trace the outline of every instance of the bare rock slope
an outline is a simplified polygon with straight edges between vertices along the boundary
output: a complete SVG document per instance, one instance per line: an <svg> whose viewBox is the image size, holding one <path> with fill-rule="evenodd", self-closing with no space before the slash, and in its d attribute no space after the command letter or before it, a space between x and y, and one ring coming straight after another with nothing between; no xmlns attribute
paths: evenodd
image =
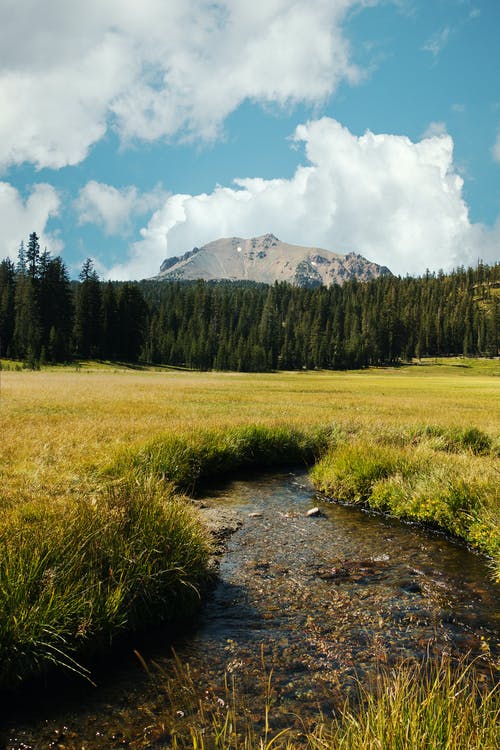
<svg viewBox="0 0 500 750"><path fill-rule="evenodd" d="M182 256L169 258L162 263L157 279L174 280L246 280L267 283L278 281L284 281L301 286L313 286L339 284L354 278L364 281L390 274L389 269L371 262L355 252L344 255L318 248L304 247L282 242L272 234L267 234L260 237L246 239L235 237L215 240L199 248L195 248Z"/></svg>

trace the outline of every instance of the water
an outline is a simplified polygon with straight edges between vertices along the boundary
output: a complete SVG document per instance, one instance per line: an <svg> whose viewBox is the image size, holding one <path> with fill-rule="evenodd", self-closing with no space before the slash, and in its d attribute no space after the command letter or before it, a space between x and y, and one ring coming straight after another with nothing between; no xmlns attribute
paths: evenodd
<svg viewBox="0 0 500 750"><path fill-rule="evenodd" d="M207 503L222 509L242 526L232 535L220 565L220 580L204 608L198 630L174 641L178 662L189 663L194 686L205 701L223 703L225 675L234 680L250 705L261 700L264 685L271 670L276 714L289 724L291 712L317 716L318 708L327 716L343 701L356 676L369 684L380 666L397 664L401 659L469 655L487 672L500 653L499 587L490 582L486 561L444 537L332 503L315 495L304 473L283 473L249 481L234 481ZM162 730L162 718L191 711L185 688L185 675L176 686L171 635L156 633L154 639L134 643L150 674L129 649L122 653L119 665L113 664L112 674L98 673L99 687L52 692L32 706L12 707L4 723L4 746L10 750L50 748L169 747ZM320 517L305 516L314 505L320 507Z"/></svg>

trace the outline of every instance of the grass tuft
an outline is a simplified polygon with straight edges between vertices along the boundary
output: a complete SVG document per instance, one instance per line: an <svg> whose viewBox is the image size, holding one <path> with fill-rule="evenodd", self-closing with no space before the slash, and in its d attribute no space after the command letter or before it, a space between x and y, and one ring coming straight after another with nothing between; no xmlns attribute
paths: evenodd
<svg viewBox="0 0 500 750"><path fill-rule="evenodd" d="M86 670L76 660L105 644L117 633L142 627L154 622L174 620L192 613L199 601L198 590L206 574L209 548L203 528L191 508L153 477L135 481L123 481L108 487L92 498L83 498L60 509L41 502L35 507L21 507L3 527L0 537L0 687L10 687L53 664L84 674Z"/></svg>
<svg viewBox="0 0 500 750"><path fill-rule="evenodd" d="M377 688L372 692L359 683L359 708L354 710L346 706L340 717L336 719L329 728L323 727L311 737L311 747L317 750L324 748L343 750L411 750L423 748L433 750L494 750L500 743L500 707L498 686L493 689L484 687L470 665L457 670L446 663L430 668L426 665L410 665L380 674Z"/></svg>

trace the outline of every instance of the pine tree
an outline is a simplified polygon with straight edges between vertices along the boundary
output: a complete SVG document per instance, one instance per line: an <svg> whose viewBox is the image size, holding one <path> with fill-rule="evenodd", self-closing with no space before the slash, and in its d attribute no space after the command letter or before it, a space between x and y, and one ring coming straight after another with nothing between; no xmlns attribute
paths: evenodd
<svg viewBox="0 0 500 750"><path fill-rule="evenodd" d="M73 303L71 286L66 268L60 257L52 258L46 249L39 257L36 285L37 298L40 317L41 339L41 347L44 351L47 360L55 362L69 361L71 355L71 343L73 312Z"/></svg>
<svg viewBox="0 0 500 750"><path fill-rule="evenodd" d="M112 282L108 282L102 291L102 327L101 350L101 356L106 359L113 359L117 356L119 329L118 320L118 306L114 286Z"/></svg>
<svg viewBox="0 0 500 750"><path fill-rule="evenodd" d="M80 284L77 290L75 310L75 325L74 330L75 350L77 355L83 358L90 358L99 357L101 352L102 327L101 310L101 292L99 280L91 259L87 258L83 265L80 275Z"/></svg>
<svg viewBox="0 0 500 750"><path fill-rule="evenodd" d="M36 284L38 254L36 233L30 235L30 250L26 254L22 241L19 250L14 301L14 322L12 340L12 352L16 358L24 360L31 367L35 367L40 357L41 345L41 326Z"/></svg>
<svg viewBox="0 0 500 750"><path fill-rule="evenodd" d="M14 329L15 307L15 268L13 262L8 258L0 262L0 356L11 356L11 347Z"/></svg>
<svg viewBox="0 0 500 750"><path fill-rule="evenodd" d="M32 368L40 358L41 344L41 329L39 312L33 278L25 272L17 275L14 305L15 316L12 347L15 357L26 361Z"/></svg>
<svg viewBox="0 0 500 750"><path fill-rule="evenodd" d="M117 355L119 359L136 362L139 358L144 341L147 324L148 309L146 303L138 286L132 283L125 283L119 290L117 301Z"/></svg>

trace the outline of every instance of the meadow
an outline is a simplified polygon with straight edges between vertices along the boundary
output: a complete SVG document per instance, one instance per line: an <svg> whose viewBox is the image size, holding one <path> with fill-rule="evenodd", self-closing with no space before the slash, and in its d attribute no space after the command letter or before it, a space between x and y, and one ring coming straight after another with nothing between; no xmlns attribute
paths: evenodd
<svg viewBox="0 0 500 750"><path fill-rule="evenodd" d="M413 427L437 426L445 428L476 427L497 441L500 430L500 362L496 360L445 360L396 369L341 372L311 372L266 374L202 373L170 369L141 371L89 363L79 368L52 368L40 372L3 370L0 374L0 409L2 432L0 451L2 495L4 504L9 498L64 494L92 481L104 464L110 463L122 447L141 446L151 438L163 435L192 435L203 429L223 430L240 425L257 424L272 426L285 424L305 428L321 425L336 425L347 433L370 436L382 432L398 433Z"/></svg>
<svg viewBox="0 0 500 750"><path fill-rule="evenodd" d="M339 499L430 524L462 538L490 557L493 575L499 576L500 396L500 361L448 359L428 361L398 368L340 372L300 372L261 374L196 372L165 368L135 369L100 363L28 371L4 361L0 376L0 686L9 688L55 664L85 674L85 656L105 647L118 633L178 617L192 617L208 574L210 548L201 521L185 495L202 491L202 481L243 467L295 463L315 464L311 475L318 488ZM315 737L316 747L332 746L327 737Z"/></svg>

